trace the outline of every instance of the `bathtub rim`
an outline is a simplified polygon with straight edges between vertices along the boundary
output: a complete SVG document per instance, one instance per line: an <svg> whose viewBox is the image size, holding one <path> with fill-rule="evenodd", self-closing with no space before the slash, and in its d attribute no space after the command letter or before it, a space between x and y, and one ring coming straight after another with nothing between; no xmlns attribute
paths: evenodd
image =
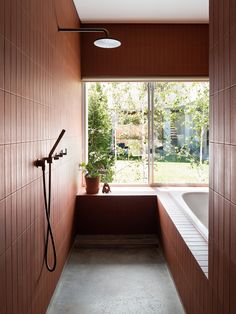
<svg viewBox="0 0 236 314"><path fill-rule="evenodd" d="M209 235L209 231L203 224L194 214L185 202L183 198L182 199L182 194L189 192L202 192L209 193L209 188L207 187L167 187L165 188L159 188L160 191L164 191L168 193L170 197L175 204L181 211L184 215L192 224L197 231L201 234L204 239L208 242ZM208 213L208 220L209 218L209 211Z"/></svg>

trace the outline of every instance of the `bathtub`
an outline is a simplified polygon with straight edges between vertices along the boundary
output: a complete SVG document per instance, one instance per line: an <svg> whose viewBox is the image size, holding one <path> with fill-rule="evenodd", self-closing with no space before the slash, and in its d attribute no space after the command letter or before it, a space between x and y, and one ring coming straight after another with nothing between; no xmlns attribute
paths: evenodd
<svg viewBox="0 0 236 314"><path fill-rule="evenodd" d="M207 192L186 192L182 194L182 196L183 200L193 213L208 230L208 206L209 196Z"/></svg>
<svg viewBox="0 0 236 314"><path fill-rule="evenodd" d="M208 241L208 201L209 197L208 188L198 188L193 187L193 188L188 187L186 188L168 188L168 193L178 207L191 222L195 227L202 235Z"/></svg>

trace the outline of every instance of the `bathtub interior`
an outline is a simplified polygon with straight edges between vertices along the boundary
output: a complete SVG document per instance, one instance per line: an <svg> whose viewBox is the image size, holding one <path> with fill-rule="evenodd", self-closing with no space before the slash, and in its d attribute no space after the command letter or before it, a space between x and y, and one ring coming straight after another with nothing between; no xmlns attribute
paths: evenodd
<svg viewBox="0 0 236 314"><path fill-rule="evenodd" d="M169 188L168 191L170 196L178 207L191 222L194 226L208 242L208 198L209 192L208 188L190 187L184 188Z"/></svg>
<svg viewBox="0 0 236 314"><path fill-rule="evenodd" d="M208 229L208 210L209 194L206 192L187 192L182 194L183 199L187 205L201 222L202 222L204 226Z"/></svg>

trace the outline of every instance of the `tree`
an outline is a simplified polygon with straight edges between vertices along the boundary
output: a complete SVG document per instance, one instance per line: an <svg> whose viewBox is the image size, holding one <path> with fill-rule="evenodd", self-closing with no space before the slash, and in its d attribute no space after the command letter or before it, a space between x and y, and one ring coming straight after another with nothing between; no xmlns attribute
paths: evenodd
<svg viewBox="0 0 236 314"><path fill-rule="evenodd" d="M175 131L176 124L179 120L184 110L185 105L189 99L189 90L187 89L187 85L183 82L155 82L154 85L154 105L153 120L155 139L157 147L163 147L163 152L166 156L161 156L161 160L162 159L169 155L175 155L177 147L176 148L171 135L171 129ZM159 154L157 158L160 158Z"/></svg>
<svg viewBox="0 0 236 314"><path fill-rule="evenodd" d="M113 171L114 159L111 153L112 139L112 123L111 118L109 114L108 107L108 101L107 96L103 91L101 83L92 83L89 88L88 105L88 161L92 163L94 159L99 160L103 169L102 180L106 182L111 182L113 177Z"/></svg>
<svg viewBox="0 0 236 314"><path fill-rule="evenodd" d="M158 82L155 83L154 104L154 129L156 132L158 141L164 143L166 154L172 154L181 159L185 158L190 161L192 165L201 166L203 162L203 156L204 142L209 125L209 114L208 110L209 104L209 88L207 83L200 82ZM183 134L185 139L183 144L175 144L170 135L171 134L170 130L174 130L177 125L179 129L179 135ZM184 130L185 128L190 130L191 136L186 136ZM165 133L167 123L169 126L169 132Z"/></svg>
<svg viewBox="0 0 236 314"><path fill-rule="evenodd" d="M198 83L193 83L193 87L197 88L196 89L196 99L192 102L187 104L186 107L186 113L191 117L191 121L190 124L192 128L195 132L195 136L199 144L199 162L201 166L203 162L203 148L204 136L209 127L209 92L208 85L202 83L201 85L197 84Z"/></svg>
<svg viewBox="0 0 236 314"><path fill-rule="evenodd" d="M145 120L147 124L147 116L144 117L145 110L145 106L147 106L147 93L145 89L146 84L144 83L125 82L121 83L114 82L110 83L107 83L107 92L110 102L111 115L113 120L114 131L118 133L115 134L115 139L118 142L125 139L129 146L133 139L134 140L140 142L140 150L141 156L144 151L142 142L144 142L146 126L143 120ZM120 149L115 144L115 150Z"/></svg>

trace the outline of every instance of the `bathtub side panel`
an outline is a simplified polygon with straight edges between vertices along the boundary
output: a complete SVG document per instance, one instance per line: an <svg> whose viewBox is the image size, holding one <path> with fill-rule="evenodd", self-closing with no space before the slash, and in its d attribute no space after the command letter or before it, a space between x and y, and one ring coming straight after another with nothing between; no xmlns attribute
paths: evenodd
<svg viewBox="0 0 236 314"><path fill-rule="evenodd" d="M212 312L211 307L211 293L208 284L208 280L189 248L186 244L171 218L159 199L158 200L158 208L160 240L167 263L184 306L187 313L203 313L207 314Z"/></svg>

